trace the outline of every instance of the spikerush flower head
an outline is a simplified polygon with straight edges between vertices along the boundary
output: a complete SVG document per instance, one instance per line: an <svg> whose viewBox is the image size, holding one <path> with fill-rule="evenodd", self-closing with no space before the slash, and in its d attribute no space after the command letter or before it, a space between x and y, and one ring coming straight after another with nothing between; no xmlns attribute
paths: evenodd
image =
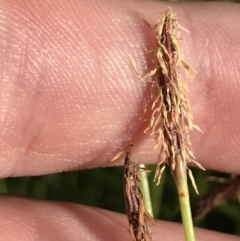
<svg viewBox="0 0 240 241"><path fill-rule="evenodd" d="M152 51L153 55L154 69L150 71L145 75L140 77L143 79L146 77L152 77L151 96L151 102L152 104L150 108L151 116L150 121L144 133L154 136L155 142L155 150L161 143L161 147L158 158L158 163L154 180L159 184L166 162L169 166L173 175L176 165L176 161L182 161L187 169L188 162L193 162L199 167L204 169L195 159L192 150L191 143L189 137L189 132L194 128L200 130L197 126L193 124L193 118L190 106L186 93L188 89L186 84L180 74L180 67L184 68L191 77L194 72L190 66L186 62L182 60L180 49L178 41L180 34L179 28L183 28L177 22L176 16L170 8L165 13L163 19L156 24L153 29L155 36L156 44L156 48ZM198 193L194 178L189 168L188 170L189 176L196 191ZM144 109L147 113L148 108Z"/></svg>

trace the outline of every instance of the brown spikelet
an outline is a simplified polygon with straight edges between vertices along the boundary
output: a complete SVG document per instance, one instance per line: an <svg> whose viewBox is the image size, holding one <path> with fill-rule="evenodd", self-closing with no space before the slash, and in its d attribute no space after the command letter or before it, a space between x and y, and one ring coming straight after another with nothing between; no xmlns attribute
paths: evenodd
<svg viewBox="0 0 240 241"><path fill-rule="evenodd" d="M148 170L140 168L136 163L132 161L131 156L131 145L127 148L125 161L124 166L124 193L126 206L126 210L129 223L129 230L130 236L132 241L151 241L152 239L149 230L147 221L153 220L152 216L148 213L145 207L142 197L140 189L140 184L141 180L139 174L140 171L148 172Z"/></svg>
<svg viewBox="0 0 240 241"><path fill-rule="evenodd" d="M161 145L155 177L155 180L159 185L162 172L163 172L165 163L169 165L173 175L176 165L176 161L180 160L183 161L186 168L189 162L193 162L203 169L204 169L200 164L196 162L193 154L189 137L189 131L195 128L200 129L193 124L193 118L189 102L186 96L187 88L186 84L180 75L179 71L181 67L186 70L189 75L192 76L194 72L188 64L182 60L178 41L179 37L179 29L182 28L177 22L176 16L169 7L162 20L157 23L153 29L155 34L156 48L153 52L153 60L155 68L140 78L152 77L151 96L151 100L152 106L148 109L151 109L151 118L149 124L144 132L155 137L155 148L158 148L159 144ZM194 187L197 193L197 188L190 170L189 175ZM148 111L147 107L144 111Z"/></svg>

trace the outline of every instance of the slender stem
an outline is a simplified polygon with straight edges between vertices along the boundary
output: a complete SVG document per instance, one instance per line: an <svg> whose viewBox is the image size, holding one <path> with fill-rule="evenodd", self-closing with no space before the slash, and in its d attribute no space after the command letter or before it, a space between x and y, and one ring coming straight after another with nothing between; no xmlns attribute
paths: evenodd
<svg viewBox="0 0 240 241"><path fill-rule="evenodd" d="M141 186L143 198L144 204L146 208L148 213L153 217L153 211L151 199L149 185L148 179L147 172L143 171L140 172L141 182ZM146 169L145 165L144 164L140 164L139 167L142 169Z"/></svg>
<svg viewBox="0 0 240 241"><path fill-rule="evenodd" d="M195 241L194 229L193 224L190 205L189 194L188 188L187 177L186 165L183 160L181 155L177 153L176 158L176 166L174 170L172 170L172 174L174 178L176 185L178 193L183 224L184 228L185 240L188 241Z"/></svg>

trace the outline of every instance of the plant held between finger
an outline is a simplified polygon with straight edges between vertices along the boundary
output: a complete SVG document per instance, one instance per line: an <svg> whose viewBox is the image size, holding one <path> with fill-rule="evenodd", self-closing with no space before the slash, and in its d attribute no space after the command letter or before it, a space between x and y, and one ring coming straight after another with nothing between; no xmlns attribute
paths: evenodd
<svg viewBox="0 0 240 241"><path fill-rule="evenodd" d="M180 49L178 41L179 37L179 29L182 28L177 21L176 16L170 8L165 13L163 19L152 28L155 36L156 48L151 51L154 68L143 76L137 74L142 80L148 77L152 77L151 86L151 105L145 108L145 112L151 113L150 120L145 132L155 138L155 150L161 144L155 176L155 181L159 184L163 172L166 164L169 166L177 188L180 204L186 240L191 241L195 240L189 200L189 195L187 181L187 171L194 188L198 194L198 191L193 176L187 165L192 162L202 169L204 169L196 160L193 154L189 137L189 132L194 128L201 130L193 124L193 118L189 102L186 95L187 87L180 74L180 67L186 70L191 77L194 72L181 57ZM136 68L134 60L133 63Z"/></svg>

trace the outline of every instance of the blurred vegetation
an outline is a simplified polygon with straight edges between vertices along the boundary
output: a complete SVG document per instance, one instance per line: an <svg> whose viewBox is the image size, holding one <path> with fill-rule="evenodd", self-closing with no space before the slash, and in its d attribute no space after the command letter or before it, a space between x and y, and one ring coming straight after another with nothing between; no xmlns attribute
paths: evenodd
<svg viewBox="0 0 240 241"><path fill-rule="evenodd" d="M46 200L52 200L65 201L88 205L102 208L118 212L125 213L125 205L122 182L123 176L123 167L109 167L107 168L102 168L47 175L34 177L27 177L0 179L0 194L6 194ZM167 169L162 177L160 186L156 187L155 183L152 182L155 168L154 165L147 167L153 171L149 175L151 196L152 196L154 214L155 218L164 220L173 221L179 216L179 208L177 195L173 180ZM236 198L225 204L218 207L213 210L202 220L196 226L222 232L240 235L240 205ZM191 203L201 199L207 193L214 189L218 184L208 181L207 176L213 176L226 177L226 174L208 171L203 171L196 169L193 172L199 191L200 195L196 195L189 182L190 189ZM224 2L240 2L240 0L231 1ZM179 0L172 0L173 3Z"/></svg>

